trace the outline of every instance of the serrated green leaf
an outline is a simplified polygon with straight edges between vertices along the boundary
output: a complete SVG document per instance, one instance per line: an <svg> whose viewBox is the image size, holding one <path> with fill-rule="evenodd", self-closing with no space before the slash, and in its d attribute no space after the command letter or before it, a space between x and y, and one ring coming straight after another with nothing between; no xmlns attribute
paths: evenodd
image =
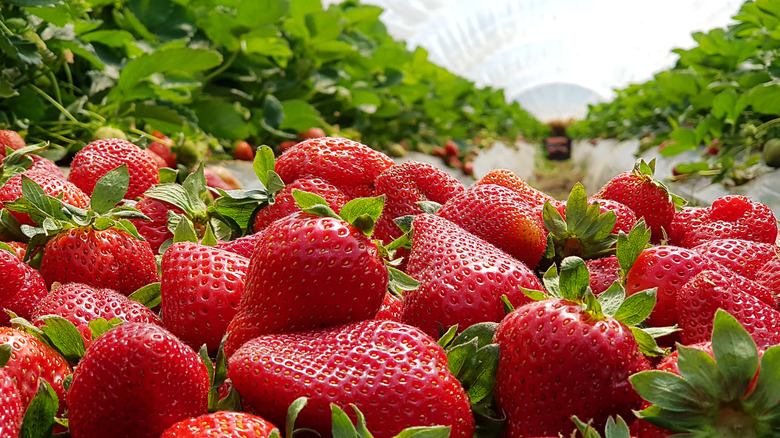
<svg viewBox="0 0 780 438"><path fill-rule="evenodd" d="M88 325L92 333L92 339L95 340L103 334L116 327L122 324L124 322L119 318L113 318L107 322L104 318L97 318L97 319L89 321Z"/></svg>
<svg viewBox="0 0 780 438"><path fill-rule="evenodd" d="M61 316L51 315L41 317L45 324L40 329L49 340L49 342L68 362L73 364L78 363L85 352L85 346L81 334L74 324Z"/></svg>
<svg viewBox="0 0 780 438"><path fill-rule="evenodd" d="M375 197L358 198L348 201L342 208L339 214L343 220L352 223L359 218L367 215L374 223L381 215L386 196L382 195Z"/></svg>
<svg viewBox="0 0 780 438"><path fill-rule="evenodd" d="M629 377L631 383L642 398L664 409L679 412L698 412L703 413L707 406L701 404L701 393L682 377L666 371L650 370L637 373Z"/></svg>
<svg viewBox="0 0 780 438"><path fill-rule="evenodd" d="M258 149L253 162L253 169L255 174L264 187L269 187L269 172L273 172L275 169L275 159L273 151L270 147L264 145Z"/></svg>
<svg viewBox="0 0 780 438"><path fill-rule="evenodd" d="M7 203L6 207L16 212L13 207L19 202L29 201L29 203L36 207L43 215L38 215L34 209L27 212L31 217L37 223L46 217L52 217L61 220L67 220L63 213L62 209L63 203L59 200L46 194L39 185L25 175L22 175L22 190L23 198L11 203Z"/></svg>
<svg viewBox="0 0 780 438"><path fill-rule="evenodd" d="M623 273L627 273L633 265L641 253L646 247L650 240L651 235L651 231L647 226L642 217L634 226L628 234L620 233L618 237L616 253L620 267Z"/></svg>
<svg viewBox="0 0 780 438"><path fill-rule="evenodd" d="M476 369L469 377L469 386L467 389L467 393L472 403L477 403L489 397L492 397L498 367L500 346L496 344L490 344L478 349L474 362L477 364Z"/></svg>
<svg viewBox="0 0 780 438"><path fill-rule="evenodd" d="M584 296L586 290L589 286L589 272L583 260L578 257L567 257L562 261L561 266L559 286L563 298L573 302L580 302Z"/></svg>
<svg viewBox="0 0 780 438"><path fill-rule="evenodd" d="M600 294L598 298L605 316L609 317L613 317L623 303L626 297L626 293L624 288L620 281L616 281L611 284L609 288Z"/></svg>
<svg viewBox="0 0 780 438"><path fill-rule="evenodd" d="M111 98L115 96L120 99L124 96L129 95L139 82L156 73L165 73L170 71L187 72L194 72L206 70L218 66L222 61L222 55L215 50L181 47L157 50L134 58L127 63L122 70L115 88L110 94Z"/></svg>
<svg viewBox="0 0 780 438"><path fill-rule="evenodd" d="M100 214L105 214L117 205L124 197L129 187L130 179L129 170L127 164L123 164L120 166L111 170L98 180L95 186L90 202L91 209Z"/></svg>
<svg viewBox="0 0 780 438"><path fill-rule="evenodd" d="M268 193L272 195L276 193L285 188L285 185L281 177L274 171L268 171L268 185L267 187Z"/></svg>
<svg viewBox="0 0 780 438"><path fill-rule="evenodd" d="M463 369L464 365L475 355L478 349L477 346L478 342L477 339L473 339L468 342L460 344L449 349L447 353L450 371L454 376L459 377L459 375Z"/></svg>
<svg viewBox="0 0 780 438"><path fill-rule="evenodd" d="M656 302L656 297L657 287L651 289L637 292L626 298L615 313L614 318L629 326L637 325L646 319L652 312Z"/></svg>
<svg viewBox="0 0 780 438"><path fill-rule="evenodd" d="M558 236L568 236L568 231L567 223L563 218L556 208L552 206L550 202L546 201L543 207L543 219L546 229L552 234Z"/></svg>
<svg viewBox="0 0 780 438"><path fill-rule="evenodd" d="M633 326L629 327L638 345L639 351L648 356L660 356L665 355L668 351L659 347L653 336L644 329Z"/></svg>
<svg viewBox="0 0 780 438"><path fill-rule="evenodd" d="M759 361L756 344L748 333L736 319L722 309L718 309L714 317L712 339L712 349L719 369L726 381L730 396L734 398L742 396L758 370Z"/></svg>
<svg viewBox="0 0 780 438"><path fill-rule="evenodd" d="M59 402L55 391L44 379L40 379L37 392L27 408L23 420L20 434L20 438L47 438L51 437L55 421L54 419L59 407Z"/></svg>
<svg viewBox="0 0 780 438"><path fill-rule="evenodd" d="M128 299L143 304L146 308L152 309L160 305L161 301L161 282L154 282L140 288L128 296Z"/></svg>

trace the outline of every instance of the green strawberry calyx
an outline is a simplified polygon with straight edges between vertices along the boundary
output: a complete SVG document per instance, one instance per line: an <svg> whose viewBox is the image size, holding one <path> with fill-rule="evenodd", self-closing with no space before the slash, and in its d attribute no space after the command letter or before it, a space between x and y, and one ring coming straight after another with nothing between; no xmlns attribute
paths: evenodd
<svg viewBox="0 0 780 438"><path fill-rule="evenodd" d="M120 205L129 186L129 173L127 165L123 164L104 175L97 183L88 209L79 208L65 203L60 199L48 195L35 182L23 175L22 180L22 197L4 205L8 210L28 214L36 226L20 225L19 230L29 241L24 261L35 263L35 258L40 256L42 248L53 236L73 228L84 228L89 227L96 230L117 229L125 232L138 239L143 240L129 219L150 219L134 208L128 206ZM7 226L6 222L2 221L0 227Z"/></svg>
<svg viewBox="0 0 780 438"><path fill-rule="evenodd" d="M557 263L569 256L577 256L585 259L600 258L614 253L618 235L612 233L616 220L616 215L611 210L601 214L598 203L588 204L588 199L584 187L578 182L571 191L566 206L566 218L564 219L557 209L547 200L543 207L543 219L551 240L554 250L554 259Z"/></svg>
<svg viewBox="0 0 780 438"><path fill-rule="evenodd" d="M542 279L545 291L521 289L530 299L537 300L558 299L578 304L587 318L595 321L610 318L617 320L630 328L639 346L640 351L647 355L662 355L667 352L656 344L655 338L676 331L676 328L647 329L640 325L651 313L656 301L656 288L641 291L628 296L621 282L616 281L596 298L590 287L590 274L582 258L571 256L561 261L560 274L555 266L551 266L545 273Z"/></svg>
<svg viewBox="0 0 780 438"><path fill-rule="evenodd" d="M622 417L617 416L617 420L610 416L607 420L604 433L604 438L630 438L630 430L627 424ZM602 436L592 425L592 420L586 423L582 421L575 415L572 419L578 431L583 438L602 438Z"/></svg>
<svg viewBox="0 0 780 438"><path fill-rule="evenodd" d="M772 346L760 354L753 339L734 317L720 309L715 314L712 335L712 356L699 349L678 345L678 366L680 375L658 370L645 371L632 375L629 380L640 395L653 405L635 413L638 417L662 428L675 432L685 432L684 436L699 437L763 437L776 436L776 431L780 429L780 405L778 398L780 387L780 346Z"/></svg>

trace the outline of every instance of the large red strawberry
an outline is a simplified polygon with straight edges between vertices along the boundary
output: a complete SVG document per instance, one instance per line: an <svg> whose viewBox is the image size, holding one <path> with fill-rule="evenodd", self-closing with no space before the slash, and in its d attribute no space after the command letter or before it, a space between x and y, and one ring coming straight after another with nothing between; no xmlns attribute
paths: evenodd
<svg viewBox="0 0 780 438"><path fill-rule="evenodd" d="M73 183L86 193L91 196L98 180L110 171L124 164L128 166L130 177L130 185L125 195L125 199L134 199L140 196L148 189L159 182L158 168L153 159L140 148L126 140L116 139L102 139L90 143L77 153L72 160L68 181Z"/></svg>
<svg viewBox="0 0 780 438"><path fill-rule="evenodd" d="M409 426L443 425L452 427L450 437L473 437L475 427L468 397L460 384L450 372L444 351L435 341L416 328L390 321L363 321L329 328L295 333L260 336L246 343L229 359L228 375L248 408L276 424L285 424L287 407L298 397L305 396L310 399L299 415L296 426L314 429L325 437L331 437L331 402L345 409L352 403L365 415L368 428L376 438L390 438Z"/></svg>
<svg viewBox="0 0 780 438"><path fill-rule="evenodd" d="M173 244L163 255L161 267L162 274L161 289L161 312L165 327L187 344L197 350L205 343L211 353L216 353L230 321L236 314L243 290L249 260L243 256L224 250L189 242L179 242Z"/></svg>
<svg viewBox="0 0 780 438"><path fill-rule="evenodd" d="M92 343L76 369L67 397L70 434L73 438L128 437L141 437L157 438L168 428L179 421L207 413L208 395L210 383L207 370L197 353L163 328L152 324L126 323L110 330L102 335Z"/></svg>
<svg viewBox="0 0 780 438"><path fill-rule="evenodd" d="M693 248L697 252L712 261L724 266L737 273L750 279L755 279L758 272L763 265L773 258L777 258L773 244L755 242L739 239L714 239L703 243Z"/></svg>
<svg viewBox="0 0 780 438"><path fill-rule="evenodd" d="M0 326L9 326L10 318L4 310L9 309L19 316L28 319L32 317L34 306L49 293L44 281L38 271L23 262L20 258L6 250L0 250Z"/></svg>
<svg viewBox="0 0 780 438"><path fill-rule="evenodd" d="M219 411L214 413L180 421L172 426L163 433L159 438L267 438L272 431L278 427L260 417L242 412Z"/></svg>
<svg viewBox="0 0 780 438"><path fill-rule="evenodd" d="M621 269L617 257L613 255L612 256L596 259L586 260L585 262L589 272L590 278L590 286L593 293L597 296L608 289L614 282L620 280Z"/></svg>
<svg viewBox="0 0 780 438"><path fill-rule="evenodd" d="M288 150L277 159L275 167L277 173L287 185L298 179L308 177L316 177L324 179L337 187L350 198L373 196L374 192L374 182L377 176L395 163L386 155L358 142L343 138L323 137L310 139L301 142Z"/></svg>
<svg viewBox="0 0 780 438"><path fill-rule="evenodd" d="M341 209L350 199L334 185L320 178L300 178L286 185L283 189L276 193L273 202L258 212L255 217L253 224L254 233L265 228L274 221L280 219L300 210L292 194L293 190L299 190L316 194L322 197L327 203L337 214Z"/></svg>
<svg viewBox="0 0 780 438"><path fill-rule="evenodd" d="M652 240L659 243L663 238L664 230L669 230L675 213L675 206L684 203L680 198L670 194L666 186L654 177L654 159L649 165L640 159L635 165L633 170L625 172L613 178L601 188L593 198L614 200L627 206L635 212L637 218L644 218L646 222L652 231Z"/></svg>
<svg viewBox="0 0 780 438"><path fill-rule="evenodd" d="M715 200L710 207L688 209L679 214L675 218L672 237L681 246L690 248L714 239L720 239L733 238L765 243L774 244L778 235L777 221L771 209L767 205L754 201L746 196L725 196Z"/></svg>
<svg viewBox="0 0 780 438"><path fill-rule="evenodd" d="M500 322L505 314L502 296L506 296L515 307L531 301L519 288L539 290L542 285L531 270L524 264L493 245L469 233L446 219L428 214L422 214L415 217L412 227L413 240L409 262L406 272L421 283L418 289L404 292L402 321L420 328L430 336L439 337L441 328L446 330L450 325L459 324L460 331L474 324L486 321Z"/></svg>
<svg viewBox="0 0 780 438"><path fill-rule="evenodd" d="M0 130L0 158L4 158L6 155L6 147L7 147L13 150L18 150L25 147L26 143L25 141L18 132L10 130Z"/></svg>
<svg viewBox="0 0 780 438"><path fill-rule="evenodd" d="M608 416L619 414L625 417L631 414L631 409L639 408L640 398L627 382L630 374L651 368L628 325L640 323L652 308L652 295L644 293L630 297L618 307L597 305L588 288L587 269L581 259L570 257L562 262L560 281L548 283L549 298L519 307L503 319L496 330L494 340L501 348L495 386L496 401L507 417L503 437L566 435L575 429L570 416L592 419L599 428L604 426ZM624 307L641 310L622 320L616 319L619 314L622 319L628 315L619 310ZM611 299L621 298L612 293Z"/></svg>
<svg viewBox="0 0 780 438"><path fill-rule="evenodd" d="M62 200L66 203L81 208L87 208L89 204L90 200L89 196L73 184L47 172L39 170L33 171L28 170L9 179L0 189L0 207L5 203L17 200L22 197L22 178L26 177L30 179L40 186L46 194L55 197L62 196ZM20 212L12 212L12 215L22 224L35 225L28 214Z"/></svg>
<svg viewBox="0 0 780 438"><path fill-rule="evenodd" d="M527 203L540 208L547 201L551 202L555 201L555 199L541 191L534 188L521 178L509 170L503 169L493 169L477 181L474 185L491 184L499 185L507 188L515 192L523 198Z"/></svg>
<svg viewBox="0 0 780 438"><path fill-rule="evenodd" d="M780 295L780 255L770 258L758 271L755 277L755 281L770 290L775 292L775 294Z"/></svg>
<svg viewBox="0 0 780 438"><path fill-rule="evenodd" d="M20 436L20 431L26 408L22 403L21 397L14 381L3 369L4 364L0 363L0 406L3 406L0 410L0 432L5 436L12 438ZM3 358L0 358L1 363Z"/></svg>
<svg viewBox="0 0 780 438"><path fill-rule="evenodd" d="M228 328L225 352L229 355L248 340L263 334L302 330L372 318L379 309L388 287L388 273L377 247L361 229L335 215L323 217L305 212L298 212L276 221L262 231L248 268L246 283L238 312Z"/></svg>
<svg viewBox="0 0 780 438"><path fill-rule="evenodd" d="M541 218L535 208L525 202L523 196L507 188L492 184L486 184L471 187L463 193L452 198L440 208L437 214L501 249L524 263L531 268L535 268L541 258L547 244L547 234Z"/></svg>
<svg viewBox="0 0 780 438"><path fill-rule="evenodd" d="M60 400L58 414L65 411L65 396L66 392L63 386L64 379L73 372L65 358L52 348L31 334L7 327L0 327L0 344L10 344L12 348L11 358L2 370L14 380L21 397L22 405L26 408L37 392L42 379L46 381L54 390Z"/></svg>
<svg viewBox="0 0 780 438"><path fill-rule="evenodd" d="M392 220L401 216L420 214L422 211L417 203L424 201L432 201L442 205L452 197L461 193L465 190L462 184L452 176L440 169L430 164L413 161L409 161L398 165L390 167L375 179L376 195L384 195L386 199L382 215L376 224L375 237L387 245L404 233Z"/></svg>

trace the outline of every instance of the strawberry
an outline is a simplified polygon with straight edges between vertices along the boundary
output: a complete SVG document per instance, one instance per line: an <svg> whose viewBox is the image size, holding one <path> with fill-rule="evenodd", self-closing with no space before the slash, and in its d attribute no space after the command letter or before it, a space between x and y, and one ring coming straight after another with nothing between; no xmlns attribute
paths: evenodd
<svg viewBox="0 0 780 438"><path fill-rule="evenodd" d="M446 141L444 146L446 155L453 156L457 156L460 154L460 150L457 144L453 141L451 140L447 140L449 141Z"/></svg>
<svg viewBox="0 0 780 438"><path fill-rule="evenodd" d="M298 142L296 141L285 141L280 143L279 147L280 153L283 153L298 144Z"/></svg>
<svg viewBox="0 0 780 438"><path fill-rule="evenodd" d="M242 256L248 259L251 257L256 245L260 238L260 233L247 235L230 241L222 241L217 243L216 248L231 252Z"/></svg>
<svg viewBox="0 0 780 438"><path fill-rule="evenodd" d="M613 255L607 257L596 259L587 260L585 261L590 277L590 287L596 297L608 289L614 282L620 280L621 269L617 257Z"/></svg>
<svg viewBox="0 0 780 438"><path fill-rule="evenodd" d="M23 260L27 249L27 244L22 242L11 241L9 242L1 242L9 248L3 248L10 251L16 255L20 260Z"/></svg>
<svg viewBox="0 0 780 438"><path fill-rule="evenodd" d="M165 327L180 339L196 350L205 343L211 353L216 353L229 323L236 313L243 289L249 260L243 256L227 251L190 242L179 242L173 244L163 255L161 267L162 274L161 289L161 312Z"/></svg>
<svg viewBox="0 0 780 438"><path fill-rule="evenodd" d="M513 305L525 304L530 301L519 288L540 289L541 285L535 275L526 265L489 243L467 232L446 219L428 214L422 214L415 217L412 227L412 248L406 272L421 283L418 289L404 292L402 322L417 326L429 335L438 337L441 329L458 323L461 330L479 322L488 321L499 322L505 314L502 296L506 296Z"/></svg>
<svg viewBox="0 0 780 438"><path fill-rule="evenodd" d="M166 163L166 167L176 168L176 154L171 151L171 148L174 144L172 140L155 129L152 136L157 139L148 145L148 150L154 153L163 159Z"/></svg>
<svg viewBox="0 0 780 438"><path fill-rule="evenodd" d="M684 214L679 215L675 220L673 238L679 242L680 246L691 248L714 239L721 239L732 238L772 244L776 241L778 234L776 218L769 207L743 196L725 196L715 200L710 207L689 210Z"/></svg>
<svg viewBox="0 0 780 438"><path fill-rule="evenodd" d="M86 193L91 196L98 180L110 171L124 164L128 167L130 175L130 182L129 187L125 195L125 199L134 199L140 196L148 189L159 182L158 169L153 159L140 148L126 140L116 139L105 139L95 141L87 145L75 155L71 163L71 169L67 179Z"/></svg>
<svg viewBox="0 0 780 438"><path fill-rule="evenodd" d="M0 205L17 200L22 197L22 178L26 177L33 181L41 187L46 194L55 197L62 196L62 200L68 204L80 208L85 208L89 205L90 197L73 184L45 171L38 170L32 171L29 170L11 177L0 189ZM22 224L33 225L33 221L27 213L17 212L10 213Z"/></svg>
<svg viewBox="0 0 780 438"><path fill-rule="evenodd" d="M338 213L341 209L350 199L334 185L320 178L301 178L292 182L276 193L273 202L261 210L257 213L253 222L253 231L257 232L265 228L274 221L287 216L295 212L299 212L300 208L296 206L296 202L292 194L293 190L299 190L319 195L326 200L329 207Z"/></svg>
<svg viewBox="0 0 780 438"><path fill-rule="evenodd" d="M499 185L507 188L515 192L524 198L525 202L533 206L540 207L547 201L554 202L554 198L536 189L531 186L521 178L509 170L503 169L494 169L478 180L474 185L491 184Z"/></svg>
<svg viewBox="0 0 780 438"><path fill-rule="evenodd" d="M70 434L73 438L88 437L92 438L107 437L158 437L168 428L179 421L207 413L208 394L210 384L207 370L197 353L167 331L157 325L138 323L125 323L106 332L92 343L76 369L67 397Z"/></svg>
<svg viewBox="0 0 780 438"><path fill-rule="evenodd" d="M158 169L162 168L167 167L167 163L164 158L158 155L154 152L148 149L144 149L143 152L153 160L155 164Z"/></svg>
<svg viewBox="0 0 780 438"><path fill-rule="evenodd" d="M403 307L403 300L391 293L387 293L378 312L373 319L380 320L387 320L401 322Z"/></svg>
<svg viewBox="0 0 780 438"><path fill-rule="evenodd" d="M639 407L640 398L627 382L630 374L651 368L640 349L629 325L638 324L650 313L654 301L651 293L636 294L621 302L625 295L621 288L615 288L601 296L598 303L588 288L587 269L581 258L569 257L562 262L560 278L553 278L554 267L545 276L545 285L550 295L537 291L534 295L543 300L530 303L518 308L503 319L496 330L494 341L501 348L495 386L496 401L507 417L504 436L547 436L570 433L575 427L570 421L571 415L591 419L601 428L609 415L631 415L631 409Z"/></svg>
<svg viewBox="0 0 780 438"><path fill-rule="evenodd" d="M35 305L49 293L44 281L39 272L26 264L17 256L6 250L0 250L0 325L9 327L10 319L4 309L10 310L23 318L31 319Z"/></svg>
<svg viewBox="0 0 780 438"><path fill-rule="evenodd" d="M206 438L210 437L261 438L267 438L272 431L277 427L260 417L246 413L238 412L219 411L214 413L179 421L165 431L159 438Z"/></svg>
<svg viewBox="0 0 780 438"><path fill-rule="evenodd" d="M294 180L306 177L319 177L338 187L341 191L351 199L359 197L372 196L374 192L374 181L379 174L395 164L391 158L360 143L348 139L329 137L323 137L306 140L296 145L283 154L277 159L275 170L286 184L291 184Z"/></svg>
<svg viewBox="0 0 780 438"><path fill-rule="evenodd" d="M233 150L233 157L238 160L253 161L255 154L253 149L251 145L247 142L243 140L236 143Z"/></svg>
<svg viewBox="0 0 780 438"><path fill-rule="evenodd" d="M523 196L504 187L492 184L474 185L461 194L453 197L441 207L437 214L463 228L467 231L496 246L534 269L541 258L547 244L546 231L539 215L529 204L525 203Z"/></svg>
<svg viewBox="0 0 780 438"><path fill-rule="evenodd" d="M722 309L732 314L752 336L757 344L764 347L780 343L780 313L769 304L751 293L749 280L720 272L704 270L692 277L679 291L677 302L681 338L684 343L692 343L708 341L713 325L713 317L718 309Z"/></svg>
<svg viewBox="0 0 780 438"><path fill-rule="evenodd" d="M208 187L220 189L225 190L233 190L238 188L232 185L218 174L214 170L213 168L205 168L204 171L205 176Z"/></svg>
<svg viewBox="0 0 780 438"><path fill-rule="evenodd" d="M741 275L750 279L755 279L760 268L771 259L777 257L773 244L755 242L739 239L714 239L703 243L693 248L697 252L710 260L719 264Z"/></svg>
<svg viewBox="0 0 780 438"><path fill-rule="evenodd" d="M18 150L25 147L26 143L18 132L10 130L0 130L0 158L4 158L6 155L6 148L9 148L13 150Z"/></svg>
<svg viewBox="0 0 780 438"><path fill-rule="evenodd" d="M780 295L780 255L771 258L757 271L755 278L756 282L764 286L771 291L774 291L776 295Z"/></svg>
<svg viewBox="0 0 780 438"><path fill-rule="evenodd" d="M45 380L54 390L60 401L58 413L65 412L65 391L63 384L66 377L72 373L71 369L64 357L52 348L31 334L7 327L0 327L0 344L10 344L12 348L11 358L2 370L13 379L20 394L22 406L27 407L37 392L41 381Z"/></svg>
<svg viewBox="0 0 780 438"><path fill-rule="evenodd" d="M364 198L352 201L343 207L352 217L353 223L344 220L330 210L327 217L316 216L310 207L274 222L262 231L248 268L246 283L237 314L228 327L225 351L228 356L246 341L263 334L302 330L372 318L379 309L388 287L388 272L376 246L365 233L373 224L368 214L375 220L381 212L381 202L378 210L362 215L360 205L376 206L377 198ZM325 201L319 196L294 191L300 203L306 196L313 200L311 207L327 209Z"/></svg>
<svg viewBox="0 0 780 438"><path fill-rule="evenodd" d="M331 402L345 409L351 403L362 411L372 435L378 438L393 437L406 427L415 426L440 425L452 427L450 437L473 437L475 427L467 395L459 383L450 372L444 351L435 341L416 328L392 321L362 321L328 328L285 334L274 334L259 336L246 343L229 359L228 375L250 411L255 411L275 424L285 424L286 408L301 395L310 399L298 416L297 426L314 429L324 437L331 437Z"/></svg>
<svg viewBox="0 0 780 438"><path fill-rule="evenodd" d="M68 283L55 288L51 293L38 302L33 311L31 318L35 324L41 326L45 322L39 318L49 315L61 316L75 325L77 329L89 331L88 322L101 318L109 321L114 318L118 318L125 322L141 322L162 325L162 322L158 316L142 304L131 300L125 296L111 289L100 289L83 284L75 283ZM91 336L84 341L92 341Z"/></svg>
<svg viewBox="0 0 780 438"><path fill-rule="evenodd" d="M430 201L443 204L453 197L464 192L465 188L458 180L445 172L430 164L413 161L409 161L398 165L390 167L377 177L375 181L375 195L382 195L386 197L383 213L376 225L375 236L384 243L388 244L403 234L402 230L392 221L397 217L422 213L417 202Z"/></svg>
<svg viewBox="0 0 780 438"><path fill-rule="evenodd" d="M322 128L316 127L311 127L305 131L301 132L299 136L299 141L302 141L310 139L326 137L326 134Z"/></svg>
<svg viewBox="0 0 780 438"><path fill-rule="evenodd" d="M28 155L33 161L30 167L26 170L31 171L40 171L44 173L48 173L60 179L65 180L66 178L62 173L59 167L54 162L50 160L34 154L30 154Z"/></svg>
<svg viewBox="0 0 780 438"><path fill-rule="evenodd" d="M703 207L691 207L687 206L675 212L672 222L668 231L668 243L677 246L683 246L683 242L687 230L698 226L702 223L702 219L707 215L707 209Z"/></svg>
<svg viewBox="0 0 780 438"><path fill-rule="evenodd" d="M136 228L138 232L149 244L152 251L156 254L164 242L173 237L173 233L169 230L168 226L169 212L176 214L185 214L184 210L168 202L153 198L146 194L135 204L135 208L151 220L135 219L131 221Z"/></svg>
<svg viewBox="0 0 780 438"><path fill-rule="evenodd" d="M4 364L0 363L0 406L3 406L0 410L0 432L5 436L12 438L20 436L20 431L26 408L22 403L21 396L13 379L2 369ZM0 358L1 363L3 358Z"/></svg>
<svg viewBox="0 0 780 438"><path fill-rule="evenodd" d="M674 216L676 206L681 206L685 201L669 192L665 185L653 176L655 164L654 160L648 164L640 159L635 165L633 170L622 173L608 181L593 198L606 199L620 202L633 210L638 218L644 218L646 222L652 231L652 240L659 243L663 238L664 230L669 230Z"/></svg>

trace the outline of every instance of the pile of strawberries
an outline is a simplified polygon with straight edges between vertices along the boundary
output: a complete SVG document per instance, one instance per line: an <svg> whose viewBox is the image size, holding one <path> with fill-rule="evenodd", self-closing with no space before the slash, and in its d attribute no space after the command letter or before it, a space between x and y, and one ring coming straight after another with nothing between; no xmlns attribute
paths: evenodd
<svg viewBox="0 0 780 438"><path fill-rule="evenodd" d="M643 162L613 179L590 198L578 184L566 201L552 199L507 170L493 170L468 188L438 168L414 161L396 165L389 157L351 140L325 137L301 141L276 158L268 147L259 148L253 162L262 190L210 189L203 164L183 175L130 142L116 139L97 140L75 155L67 179L54 164L36 155L42 148L17 143L5 149L0 194L0 368L0 436L46 436L66 432L73 437L261 437L299 434L341 437L452 436L552 437L630 424L633 437L660 437L682 432L706 433L716 427L751 424L759 434L775 429L780 397L769 373L780 370L775 345L780 344L780 244L777 221L769 207L740 196L725 196L707 207L688 207L653 176L653 165Z"/></svg>

